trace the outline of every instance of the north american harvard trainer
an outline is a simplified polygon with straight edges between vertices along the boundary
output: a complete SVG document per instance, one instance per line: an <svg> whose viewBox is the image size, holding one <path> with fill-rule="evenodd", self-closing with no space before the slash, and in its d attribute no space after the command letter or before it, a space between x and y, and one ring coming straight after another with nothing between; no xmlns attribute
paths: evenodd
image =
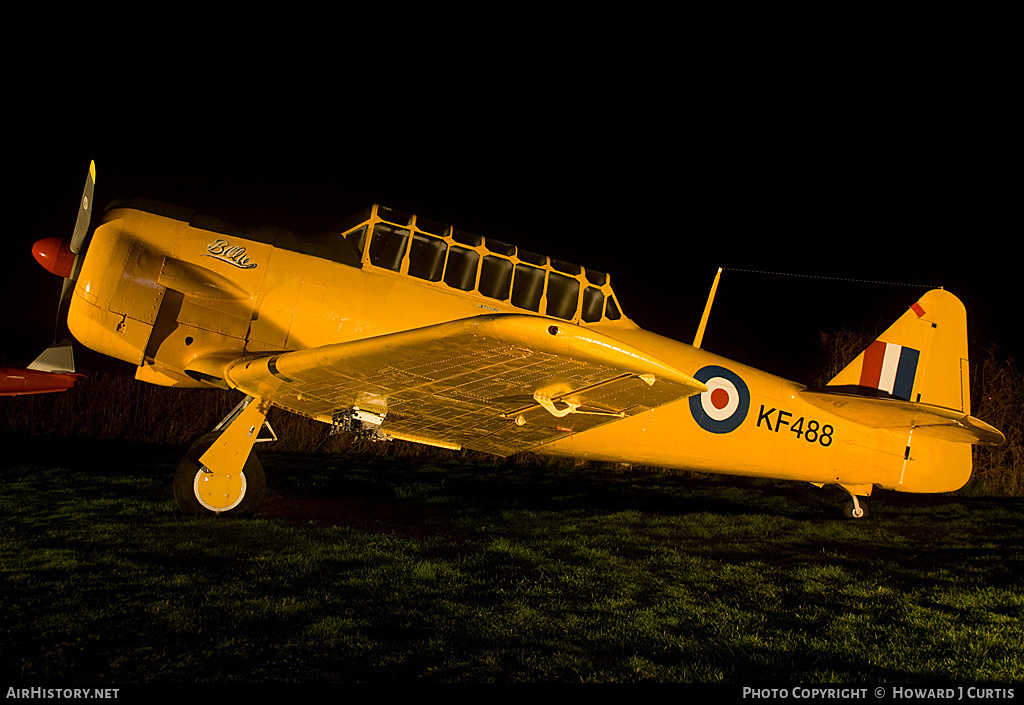
<svg viewBox="0 0 1024 705"><path fill-rule="evenodd" d="M74 237L42 239L33 249L40 263L66 280L59 315L80 344L136 366L138 381L174 387L215 387L239 391L245 397L232 413L191 447L173 480L177 505L188 513L243 513L258 507L266 480L253 451L272 406L344 429L453 449L472 449L505 456L521 452L842 486L851 496L847 514L859 518L874 487L917 493L949 492L964 486L972 471L972 444L1002 444L1001 432L970 415L966 312L960 300L943 289L929 291L821 390L815 390L700 349L707 311L692 345L643 330L624 314L608 275L376 204L335 232L300 233L278 228L232 224L182 208L143 200L112 203L86 243L90 209L82 208ZM91 167L86 189L90 195L96 172Z"/></svg>

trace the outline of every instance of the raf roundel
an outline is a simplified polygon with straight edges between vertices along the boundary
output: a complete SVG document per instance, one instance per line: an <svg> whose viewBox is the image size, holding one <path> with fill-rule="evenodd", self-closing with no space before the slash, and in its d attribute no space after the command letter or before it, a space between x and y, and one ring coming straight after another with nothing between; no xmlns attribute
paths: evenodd
<svg viewBox="0 0 1024 705"><path fill-rule="evenodd" d="M750 398L749 391L744 381L737 375L726 368L712 365L699 370L694 377L708 387L708 392L689 397L689 402L691 413L696 422L705 430L714 433L722 434L731 432L738 428L746 417L749 408Z"/></svg>

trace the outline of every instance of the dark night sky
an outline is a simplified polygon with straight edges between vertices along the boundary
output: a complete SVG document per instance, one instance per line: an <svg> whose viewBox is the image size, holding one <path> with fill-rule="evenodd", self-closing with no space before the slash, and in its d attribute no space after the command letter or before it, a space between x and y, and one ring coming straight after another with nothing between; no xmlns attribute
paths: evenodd
<svg viewBox="0 0 1024 705"><path fill-rule="evenodd" d="M0 316L0 353L8 364L24 365L48 342L60 284L31 259L30 245L41 237L70 234L88 162L97 160L97 201L101 206L118 197L145 196L235 218L299 229L328 226L372 202L383 203L611 274L625 313L646 328L690 343L717 266L944 286L966 302L973 341L986 346L995 342L1024 359L1018 307L1019 221L1011 211L1009 120L1000 95L944 72L932 79L873 83L848 67L843 74L780 76L748 65L744 71L696 79L684 73L549 78L542 87L500 76L486 93L440 83L419 89L383 84L335 101L310 100L293 92L201 97L177 91L92 96L88 119L22 113L6 160L9 181L7 249L0 284L5 305ZM705 349L808 383L821 363L816 332L846 326L881 330L920 296L925 289L725 273L705 340Z"/></svg>

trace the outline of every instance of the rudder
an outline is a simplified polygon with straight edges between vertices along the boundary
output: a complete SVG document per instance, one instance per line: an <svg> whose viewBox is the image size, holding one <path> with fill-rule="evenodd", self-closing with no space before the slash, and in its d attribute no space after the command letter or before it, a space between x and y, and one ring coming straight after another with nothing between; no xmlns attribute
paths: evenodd
<svg viewBox="0 0 1024 705"><path fill-rule="evenodd" d="M911 434L908 440L906 455L898 481L895 485L886 488L902 492L915 493L932 493L956 491L965 485L972 475L972 446L968 443L948 441L918 432Z"/></svg>

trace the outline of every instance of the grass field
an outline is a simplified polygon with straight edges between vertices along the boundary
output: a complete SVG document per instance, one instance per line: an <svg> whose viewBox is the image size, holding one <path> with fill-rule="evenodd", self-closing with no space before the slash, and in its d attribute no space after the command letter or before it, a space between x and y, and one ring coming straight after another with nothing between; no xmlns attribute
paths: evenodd
<svg viewBox="0 0 1024 705"><path fill-rule="evenodd" d="M263 512L250 519L192 518L175 513L170 478L184 447L107 442L5 439L0 469L0 672L3 683L439 682L488 683L538 682L910 683L1005 682L1024 680L1024 519L1024 500L977 497L915 497L877 491L866 521L841 519L845 492L796 485L632 471L606 466L526 465L264 452L269 494Z"/></svg>

